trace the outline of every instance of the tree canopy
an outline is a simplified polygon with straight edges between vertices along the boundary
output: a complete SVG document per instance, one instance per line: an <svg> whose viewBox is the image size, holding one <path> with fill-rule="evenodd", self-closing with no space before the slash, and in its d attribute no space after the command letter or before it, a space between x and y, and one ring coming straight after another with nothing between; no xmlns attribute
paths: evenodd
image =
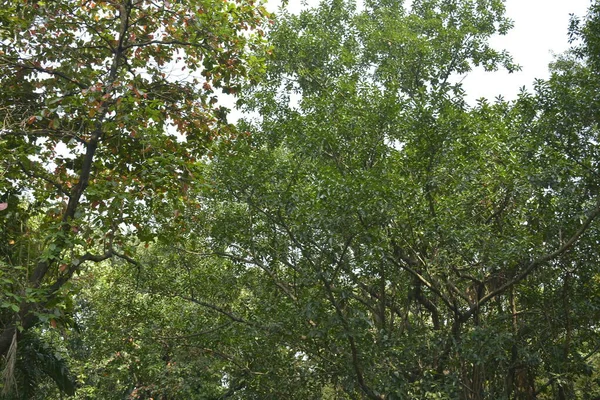
<svg viewBox="0 0 600 400"><path fill-rule="evenodd" d="M0 64L4 72L0 77L0 149L2 156L0 163L3 220L14 221L14 230L7 229L2 269L8 275L2 307L6 309L0 319L0 354L7 355L10 366L20 333L48 320L66 285L87 261L98 262L115 256L130 260L131 247L154 238L161 215L170 215L190 199L189 182L196 180L197 162L212 143L235 136L235 130L226 120L227 110L218 104L216 89L232 94L255 79L261 67L262 27L267 21L266 10L252 1L229 2L206 0L181 2L135 0L111 1L3 1L0 5Z"/></svg>
<svg viewBox="0 0 600 400"><path fill-rule="evenodd" d="M11 73L3 75L2 184L5 228L1 238L3 300L0 318L5 369L29 398L50 398L56 390L83 399L480 399L592 399L600 396L600 321L598 121L600 3L594 2L584 18L573 17L569 31L572 49L554 60L549 80L536 80L533 91L522 90L515 101L481 99L471 107L456 77L479 65L489 70L519 68L510 55L489 45L489 37L511 29L502 1L412 0L372 0L358 6L352 0L328 0L297 15L281 11L266 29L267 12L252 2L37 2L28 7L8 1L0 60ZM235 125L229 124L213 90L240 94L239 105L248 115Z"/></svg>

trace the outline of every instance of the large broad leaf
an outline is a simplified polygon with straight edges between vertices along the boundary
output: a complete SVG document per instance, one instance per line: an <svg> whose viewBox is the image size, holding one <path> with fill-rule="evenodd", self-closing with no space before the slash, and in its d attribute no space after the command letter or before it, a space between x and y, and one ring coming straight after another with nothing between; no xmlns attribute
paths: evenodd
<svg viewBox="0 0 600 400"><path fill-rule="evenodd" d="M76 381L74 377L70 372L64 360L51 353L44 354L40 354L41 358L43 371L53 380L61 391L71 396L75 394L75 389Z"/></svg>
<svg viewBox="0 0 600 400"><path fill-rule="evenodd" d="M38 384L44 380L44 375L52 379L56 384L60 391L71 396L75 394L76 380L70 371L67 362L59 353L55 347L45 342L40 338L32 334L26 334L22 342L19 352L18 368L22 375L24 389L30 391L23 394L26 396L33 394Z"/></svg>

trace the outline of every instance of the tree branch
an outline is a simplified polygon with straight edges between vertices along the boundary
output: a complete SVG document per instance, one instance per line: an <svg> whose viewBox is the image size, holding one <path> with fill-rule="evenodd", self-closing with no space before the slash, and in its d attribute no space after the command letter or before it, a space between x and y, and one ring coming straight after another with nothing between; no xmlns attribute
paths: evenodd
<svg viewBox="0 0 600 400"><path fill-rule="evenodd" d="M45 68L41 66L31 65L26 64L22 63L12 63L12 66L20 68L27 70L33 70L39 72L46 73L50 75L56 76L66 80L74 84L81 89L88 89L88 86L83 84L75 79L62 72L55 70L51 68ZM8 61L9 65L12 62Z"/></svg>
<svg viewBox="0 0 600 400"><path fill-rule="evenodd" d="M73 261L67 271L60 277L57 280L54 284L50 286L49 291L50 294L56 293L73 275L81 266L81 265L87 261L100 262L109 259L115 255L114 250L110 249L102 254L98 254L86 253L82 256L73 260Z"/></svg>
<svg viewBox="0 0 600 400"><path fill-rule="evenodd" d="M180 295L173 295L173 296L193 303L212 310L217 312L228 317L233 321L236 322L255 327L261 327L236 315L228 311L227 311L220 307L210 303L191 297Z"/></svg>
<svg viewBox="0 0 600 400"><path fill-rule="evenodd" d="M51 137L62 139L67 138L73 139L82 144L86 144L86 141L79 137L76 133L56 130L46 129L37 129L29 131L11 130L9 129L0 131L0 137L16 136L29 137L29 136L46 138Z"/></svg>
<svg viewBox="0 0 600 400"><path fill-rule="evenodd" d="M180 340L189 339L209 334L220 330L228 327L232 325L234 321L229 321L218 326L188 335L182 335L160 336L152 336L156 340Z"/></svg>
<svg viewBox="0 0 600 400"><path fill-rule="evenodd" d="M365 381L360 362L358 351L354 337L349 326L346 318L338 302L336 301L331 284L322 274L319 274L321 280L325 288L327 295L329 301L333 307L346 333L351 352L352 364L359 386L368 397L373 400L381 400L383 397L376 394Z"/></svg>
<svg viewBox="0 0 600 400"><path fill-rule="evenodd" d="M422 275L405 262L400 263L393 257L388 257L394 264L400 268L405 270L411 274L417 279L425 286L442 300L446 306L456 314L460 313L459 312L455 305L452 304L448 298Z"/></svg>
<svg viewBox="0 0 600 400"><path fill-rule="evenodd" d="M588 213L587 217L579 229L564 243L557 249L550 253L533 260L525 269L511 280L498 288L490 292L484 296L475 304L470 307L460 318L461 322L465 322L480 308L486 303L495 297L503 293L508 289L512 287L526 278L537 268L541 265L556 258L571 249L579 239L586 231L593 221L600 213L600 200L598 200L594 208Z"/></svg>
<svg viewBox="0 0 600 400"><path fill-rule="evenodd" d="M198 47L210 50L210 48L200 43L189 42L178 40L152 40L144 42L132 43L128 45L122 47L124 51L132 48L139 47L143 47L154 44L161 45L176 45L192 47Z"/></svg>
<svg viewBox="0 0 600 400"><path fill-rule="evenodd" d="M36 173L26 168L24 164L20 161L16 161L26 175L30 178L36 178L41 179L48 183L54 187L62 194L66 196L70 195L69 191L58 183L45 176Z"/></svg>

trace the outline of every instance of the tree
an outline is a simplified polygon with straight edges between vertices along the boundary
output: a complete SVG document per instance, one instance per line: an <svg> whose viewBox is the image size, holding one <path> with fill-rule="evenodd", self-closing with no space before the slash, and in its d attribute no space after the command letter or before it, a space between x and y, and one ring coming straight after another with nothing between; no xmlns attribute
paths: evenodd
<svg viewBox="0 0 600 400"><path fill-rule="evenodd" d="M232 94L259 75L261 61L259 49L263 46L261 26L266 22L266 10L252 1L229 2L212 0L159 2L143 0L101 1L67 1L2 1L0 15L0 64L5 71L0 78L0 149L2 153L0 191L4 215L26 211L40 235L40 249L34 258L16 262L3 253L3 266L20 267L23 273L9 309L3 311L0 327L0 353L12 361L9 351L21 336L45 318L46 309L60 302L62 291L87 262L97 262L117 256L130 261L128 246L153 240L160 218L177 218L178 209L191 199L191 182L197 179L198 160L206 155L209 144L236 136L235 129L225 121L227 110L217 104L216 89ZM21 206L6 196L21 192Z"/></svg>
<svg viewBox="0 0 600 400"><path fill-rule="evenodd" d="M316 398L321 392L318 371L307 371L302 377L295 374L303 366L294 361L293 349L279 349L279 337L269 340L268 333L278 330L253 314L246 319L245 310L260 305L255 302L266 298L250 298L248 289L261 287L260 275L248 274L238 277L239 266L214 256L200 257L187 251L173 251L172 245L152 246L139 257L142 264L139 269L120 262L95 268L77 278L77 284L84 287L78 296L80 307L79 329L67 338L69 362L79 377L78 398L118 399L165 398L208 399L241 398ZM271 312L278 307L273 303Z"/></svg>
<svg viewBox="0 0 600 400"><path fill-rule="evenodd" d="M259 116L239 124L241 134L229 140L219 140L204 163L195 164L185 199L167 197L161 204L133 203L154 213L149 226L157 240L146 247L142 238L131 257L115 249L122 257L89 269L70 282L81 290L74 319L82 328L65 341L72 369L81 375L82 395L93 398L158 397L265 399L485 399L560 399L597 397L600 366L598 335L600 281L598 271L598 106L597 41L599 6L594 4L586 18L572 23L573 50L555 61L549 81L536 81L534 93L522 92L515 102L480 100L475 107L466 104L463 90L451 78L475 66L517 68L509 56L488 46L489 35L509 29L501 1L416 0L408 7L396 0L368 0L360 10L352 1L331 0L296 16L283 13L269 32L273 53L266 70L268 79L244 91L243 102Z"/></svg>
<svg viewBox="0 0 600 400"><path fill-rule="evenodd" d="M281 398L290 384L318 370L310 393L333 393L340 398L519 398L569 398L585 389L582 383L597 370L597 302L598 284L596 263L600 204L598 197L596 97L594 50L597 7L593 7L583 27L572 30L584 44L556 64L550 82L538 82L535 94L523 92L515 102L481 100L476 107L467 106L460 85L450 83L452 74L466 72L474 65L515 67L508 55L491 49L486 42L492 33L508 29L501 2L439 1L415 1L408 10L400 1L370 1L359 11L352 2L328 1L297 16L283 15L271 33L275 58L270 62L268 80L245 99L261 118L243 127L253 134L239 139L209 165L215 190L205 193L204 208L189 211L187 218L202 222L191 228L200 241L188 243L188 253L227 259L238 267L234 275L242 287L243 304L230 300L229 319L242 325L249 320L265 329L256 339L269 343L250 351L241 341L234 348L253 370L237 398ZM267 347L270 355L286 354L290 374L281 374L281 363L258 363ZM192 301L202 301L202 281L181 288ZM261 376L287 376L275 384Z"/></svg>

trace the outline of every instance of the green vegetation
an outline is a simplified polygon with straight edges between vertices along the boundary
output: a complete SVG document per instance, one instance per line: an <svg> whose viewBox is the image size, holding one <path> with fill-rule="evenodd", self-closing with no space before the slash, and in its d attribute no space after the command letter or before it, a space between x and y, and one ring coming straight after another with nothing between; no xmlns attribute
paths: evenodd
<svg viewBox="0 0 600 400"><path fill-rule="evenodd" d="M0 133L0 202L9 206L0 212L0 351L3 356L2 396L8 399L441 399L594 399L600 397L600 323L599 216L600 3L594 1L586 18L571 20L572 49L551 64L551 76L511 101L482 99L470 107L454 77L479 65L489 70L518 68L509 55L488 45L489 36L510 30L501 0L414 0L408 8L399 0L368 0L358 9L352 1L329 0L299 14L269 15L253 1L160 1L121 1L2 2L0 116L4 123ZM239 95L238 106L253 115L233 126L215 97L216 89Z"/></svg>

